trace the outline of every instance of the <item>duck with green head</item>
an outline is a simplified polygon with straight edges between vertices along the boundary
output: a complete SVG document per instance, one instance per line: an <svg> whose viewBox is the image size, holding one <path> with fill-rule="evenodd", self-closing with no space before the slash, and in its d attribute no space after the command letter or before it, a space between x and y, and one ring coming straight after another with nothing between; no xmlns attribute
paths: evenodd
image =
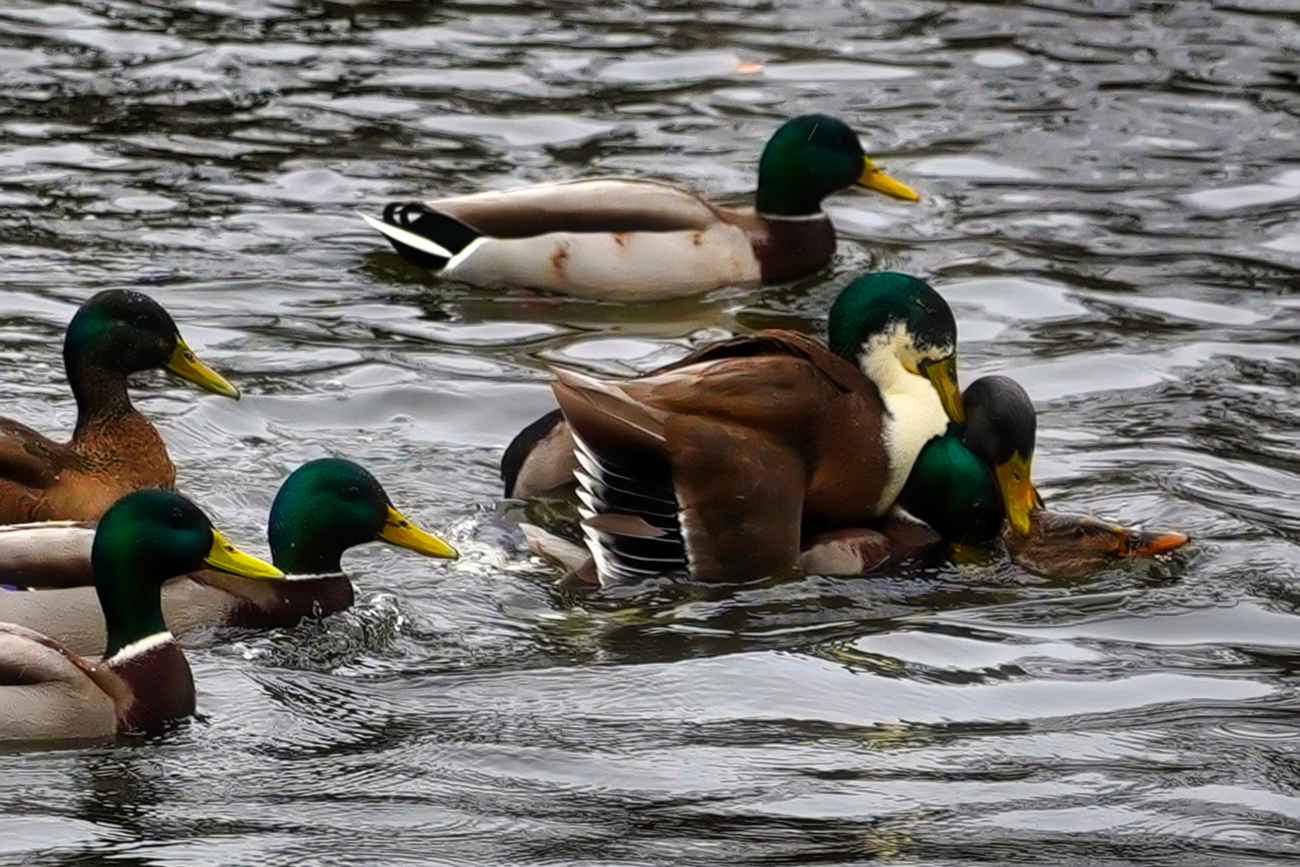
<svg viewBox="0 0 1300 867"><path fill-rule="evenodd" d="M859 575L896 565L906 560L943 555L945 542L967 546L988 546L999 537L1006 517L1013 528L1028 527L1029 510L1038 500L1029 478L1036 424L1033 406L1023 389L1006 377L984 377L972 384L961 394L966 423L952 422L944 434L928 440L918 454L905 485L887 519L867 527L839 528L807 541L800 559L800 570L810 574Z"/></svg>
<svg viewBox="0 0 1300 867"><path fill-rule="evenodd" d="M502 460L508 496L562 491L566 474L572 476L588 562L563 562L605 584L631 581L666 571L683 570L702 581L735 582L761 578L796 566L804 539L837 527L862 527L885 515L901 490L922 447L964 416L956 376L956 325L949 307L927 283L902 274L878 273L855 280L844 289L829 313L830 346L796 332L771 331L716 343L650 375L626 382L609 382L562 370L554 389L562 415L529 427ZM549 557L548 539L537 534L531 544Z"/></svg>
<svg viewBox="0 0 1300 867"><path fill-rule="evenodd" d="M882 523L868 528L845 528L812 540L801 556L801 569L816 574L863 574L919 557L943 556L949 544L968 555L993 551L1000 538L1014 562L1033 573L1055 578L1081 575L1125 557L1159 555L1188 543L1188 536L1175 532L1151 532L1121 527L1092 517L1046 511L1032 481L1032 462L1036 444L1036 414L1028 394L1015 381L1003 376L987 376L974 381L963 393L966 424L952 424L944 436L931 439L921 450L896 505L899 509Z"/></svg>
<svg viewBox="0 0 1300 867"><path fill-rule="evenodd" d="M435 558L455 558L456 551L440 539L416 527L395 508L381 484L362 467L346 459L324 458L305 463L284 481L273 503L267 526L273 563L290 577L278 582L253 581L218 571L200 571L167 581L162 590L162 609L174 634L182 636L199 629L222 626L253 628L293 627L306 617L324 617L353 605L353 585L341 566L343 552L362 543L382 541ZM105 645L104 623L88 585L92 576L88 541L94 532L83 525L35 524L0 530L0 582L42 589L38 592L0 592L0 621L14 622L52 636L80 653L93 654Z"/></svg>
<svg viewBox="0 0 1300 867"><path fill-rule="evenodd" d="M1159 555L1188 543L1188 536L1175 532L1150 532L1121 527L1092 517L1047 511L1032 481L1032 463L1036 445L1036 414L1030 397L1015 381L1003 376L985 376L972 383L962 395L967 417L965 425L953 425L948 433L927 443L919 455L897 505L910 515L923 521L945 541L962 549L991 549L1001 539L1015 563L1042 576L1064 577L1086 573L1124 557ZM906 546L893 545L891 559L909 553Z"/></svg>
<svg viewBox="0 0 1300 867"><path fill-rule="evenodd" d="M77 423L70 443L58 443L15 421L0 418L0 524L44 520L95 520L125 492L144 487L172 487L176 472L158 431L132 406L127 389L129 374L150 369L167 369L207 390L236 399L240 394L229 382L198 360L182 339L174 321L158 303L138 292L109 289L93 296L82 305L69 324L63 347L65 369L77 404Z"/></svg>
<svg viewBox="0 0 1300 867"><path fill-rule="evenodd" d="M382 221L362 214L366 222L386 236L404 258L454 280L491 288L525 287L606 300L651 300L698 295L720 287L780 283L813 273L828 263L836 248L835 232L821 202L834 192L856 185L899 199L917 201L917 193L886 175L866 156L856 135L841 121L825 115L805 115L785 122L769 140L760 158L755 209L722 208L689 190L654 181L626 178L608 178L565 182L416 203L392 203L385 208Z"/></svg>
<svg viewBox="0 0 1300 867"><path fill-rule="evenodd" d="M34 741L98 739L151 730L167 722L194 714L195 707L194 683L187 661L168 629L161 606L162 585L167 579L203 568L214 569L256 580L282 578L281 571L234 548L214 529L206 516L190 501L174 492L147 490L126 494L105 513L96 531L91 554L96 594L108 633L102 662L94 665L49 636L16 624L0 623L0 741Z"/></svg>
<svg viewBox="0 0 1300 867"><path fill-rule="evenodd" d="M963 394L967 422L928 442L919 455L897 505L925 522L950 543L987 547L1001 535L1004 518L1011 532L1023 537L1029 533L1032 513L1043 504L1032 482L1031 469L1036 440L1036 416L1030 396L1014 381L1003 376L985 376L972 383Z"/></svg>

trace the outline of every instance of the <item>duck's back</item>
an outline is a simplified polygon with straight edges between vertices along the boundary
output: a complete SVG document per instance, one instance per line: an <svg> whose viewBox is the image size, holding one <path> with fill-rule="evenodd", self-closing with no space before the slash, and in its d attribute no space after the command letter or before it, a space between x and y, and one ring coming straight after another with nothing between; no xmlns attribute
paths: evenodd
<svg viewBox="0 0 1300 867"><path fill-rule="evenodd" d="M888 481L890 465L882 436L883 404L877 387L852 364L829 350L823 343L795 331L773 330L754 335L738 337L702 348L658 373L665 375L715 362L726 366L711 368L710 387L722 404L730 404L732 389L744 388L750 399L730 406L732 413L744 409L764 424L776 438L799 450L807 459L807 483L804 520L812 528L847 526L858 518L880 516L891 504L878 502Z"/></svg>
<svg viewBox="0 0 1300 867"><path fill-rule="evenodd" d="M117 718L114 702L95 682L83 662L75 660L46 637L24 627L0 623L0 740L21 741L110 737L116 730Z"/></svg>
<svg viewBox="0 0 1300 867"><path fill-rule="evenodd" d="M756 335L739 337L706 347L665 368L663 372L713 360L778 357L784 355L803 359L842 394L834 400L826 400L827 423L806 428L809 439L806 450L812 458L805 510L806 528L813 532L854 525L844 519L867 503L874 504L868 518L883 517L895 501L921 448L933 437L941 435L948 424L940 403L927 384L920 394L893 395L892 414L876 384L849 361L835 354L823 343L798 332L775 330Z"/></svg>
<svg viewBox="0 0 1300 867"><path fill-rule="evenodd" d="M685 545L690 573L704 580L747 580L795 566L804 534L828 527L860 526L889 507L881 501L890 465L881 437L881 402L877 390L862 374L814 340L788 332L771 332L710 346L654 374L630 382L610 383L562 372L555 394L574 433L587 478L581 478L590 512L585 523L603 579L654 571L654 557L632 553L639 548L667 561L666 544ZM627 514L648 522L640 525L623 519Z"/></svg>
<svg viewBox="0 0 1300 867"><path fill-rule="evenodd" d="M445 266L446 276L475 285L490 287L526 287L600 299L655 300L694 295L719 287L757 285L762 275L746 230L725 220L717 209L689 191L658 182L623 179L598 179L536 186L518 190L436 200L424 206L468 226L478 236L464 242Z"/></svg>
<svg viewBox="0 0 1300 867"><path fill-rule="evenodd" d="M607 178L543 184L514 190L481 193L435 200L426 203L427 207L453 217L482 234L498 238L521 238L556 232L583 233L673 232L705 229L719 221L718 212L708 203L690 191L661 182L615 178Z"/></svg>

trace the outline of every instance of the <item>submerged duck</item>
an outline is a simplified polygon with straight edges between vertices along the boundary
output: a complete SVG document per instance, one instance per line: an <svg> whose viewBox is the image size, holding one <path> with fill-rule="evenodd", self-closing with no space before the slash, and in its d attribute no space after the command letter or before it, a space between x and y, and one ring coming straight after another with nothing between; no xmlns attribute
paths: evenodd
<svg viewBox="0 0 1300 867"><path fill-rule="evenodd" d="M858 138L845 123L825 115L805 115L785 122L769 140L760 159L755 209L730 209L711 203L697 193L659 182L622 178L597 179L540 185L514 191L486 193L417 203L389 203L381 220L362 214L364 221L386 236L403 258L456 280L487 288L520 287L546 290L582 297L618 300L654 300L701 294L723 286L781 283L815 272L829 262L837 244L834 229L821 207L824 197L855 184L903 200L918 201L917 193L883 173L864 153Z"/></svg>
<svg viewBox="0 0 1300 867"><path fill-rule="evenodd" d="M1135 557L1153 557L1176 550L1192 541L1187 534L1177 531L1152 531L1126 527L1092 516L1035 509L1032 514L1028 533L1020 534L1004 530L1002 540L1012 561L1025 570L1044 577L1055 579L1077 578L1114 564L1117 560Z"/></svg>
<svg viewBox="0 0 1300 867"><path fill-rule="evenodd" d="M899 500L900 506L923 519L947 541L961 545L992 546L1000 539L1014 563L1027 570L1046 577L1061 578L1085 574L1124 558L1156 556L1188 544L1190 537L1178 531L1147 531L1124 527L1091 516L1048 511L1032 482L1032 463L1036 445L1036 415L1031 399L1020 385L1005 376L987 376L975 381L962 395L968 418L959 436L954 430L926 445ZM930 493L946 485L947 494L937 499Z"/></svg>
<svg viewBox="0 0 1300 867"><path fill-rule="evenodd" d="M839 296L829 314L829 346L795 332L773 331L712 344L649 376L613 383L566 371L552 386L574 445L572 457L557 455L561 462L577 460L577 496L585 541L601 584L637 580L651 574L682 570L705 582L741 582L796 567L804 537L824 530L863 526L885 515L901 491L924 444L964 417L956 376L956 325L947 303L924 281L898 273L878 273L854 280Z"/></svg>
<svg viewBox="0 0 1300 867"><path fill-rule="evenodd" d="M176 472L157 429L131 405L127 389L128 374L163 367L209 391L238 399L238 390L197 358L182 339L172 318L158 303L138 292L112 289L94 295L81 306L69 324L63 347L64 366L77 404L78 416L71 442L59 444L19 422L0 418L0 524L42 520L96 520L123 494L142 487L173 487Z"/></svg>
<svg viewBox="0 0 1300 867"><path fill-rule="evenodd" d="M987 376L973 382L961 395L966 422L951 424L943 435L930 439L919 452L892 514L884 521L868 527L840 528L809 540L800 558L801 571L814 574L859 575L947 548L944 543L963 546L987 547L1001 535L1005 519L1011 533L1028 533L1031 511L1042 504L1031 482L1030 469L1035 444L1036 416L1031 400L1019 385L1005 376Z"/></svg>
<svg viewBox="0 0 1300 867"><path fill-rule="evenodd" d="M102 738L154 728L167 721L193 715L195 708L194 684L188 663L167 627L161 607L161 587L165 579L206 567L252 578L280 578L281 571L232 547L193 503L174 492L150 490L127 494L106 512L96 530L92 553L95 587L107 626L108 639L102 662L93 664L42 633L12 624L0 624L0 740L22 741Z"/></svg>
<svg viewBox="0 0 1300 867"><path fill-rule="evenodd" d="M801 569L822 574L860 574L934 549L942 541L963 548L991 550L1001 540L1013 562L1030 572L1053 578L1076 577L1127 557L1162 555L1189 542L1187 535L1176 532L1151 532L1126 528L1090 516L1048 512L1032 482L1032 462L1036 444L1036 415L1031 399L1021 386L1005 376L987 376L973 382L962 394L967 419L964 425L952 425L946 435L930 440L919 454L897 505L902 514L882 527L842 530L814 540L801 557ZM929 540L905 518L920 519L934 534Z"/></svg>
<svg viewBox="0 0 1300 867"><path fill-rule="evenodd" d="M353 605L353 585L342 569L341 558L346 549L372 541L382 541L432 557L455 558L456 551L440 539L414 526L394 507L380 483L362 467L345 459L323 458L303 464L284 481L272 505L268 521L268 537L274 565L289 576L289 580L274 582L257 581L207 570L170 579L162 588L162 609L173 634L181 636L200 629L218 626L257 628L293 627L306 617L324 617ZM0 528L0 582L41 589L35 592L0 592L0 621L17 623L52 636L76 652L90 655L104 648L105 626L92 590L93 574L89 541L95 532L84 525L53 523Z"/></svg>

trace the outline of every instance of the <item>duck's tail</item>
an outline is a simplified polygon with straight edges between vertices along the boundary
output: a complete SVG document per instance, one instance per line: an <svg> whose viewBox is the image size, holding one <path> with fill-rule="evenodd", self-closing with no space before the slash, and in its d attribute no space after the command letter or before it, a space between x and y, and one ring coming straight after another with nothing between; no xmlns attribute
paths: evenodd
<svg viewBox="0 0 1300 867"><path fill-rule="evenodd" d="M557 409L544 415L523 429L510 443L504 453L500 465L500 472L504 485L504 495L507 499L516 497L516 490L520 476L527 462L539 449L553 453L541 456L544 463L560 465L558 472L561 477L574 464L571 457L572 447L567 437L554 437L559 426L563 424L563 414ZM527 478L525 487L529 492L520 495L526 497L546 487L532 484L532 478ZM557 449L547 449L547 445L553 437L559 440Z"/></svg>
<svg viewBox="0 0 1300 867"><path fill-rule="evenodd" d="M435 272L444 269L450 260L482 235L462 222L416 202L401 203L395 202L385 206L382 221L364 214L359 214L366 223L384 235L404 259Z"/></svg>

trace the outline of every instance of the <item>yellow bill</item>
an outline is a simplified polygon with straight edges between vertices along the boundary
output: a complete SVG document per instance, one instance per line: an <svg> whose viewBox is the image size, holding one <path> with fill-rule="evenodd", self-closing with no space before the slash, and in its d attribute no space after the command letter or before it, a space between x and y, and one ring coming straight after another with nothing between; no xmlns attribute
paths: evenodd
<svg viewBox="0 0 1300 867"><path fill-rule="evenodd" d="M284 573L276 567L240 550L227 541L215 528L212 532L213 541L210 549L204 560L205 564L214 569L240 576L261 579L284 579Z"/></svg>
<svg viewBox="0 0 1300 867"><path fill-rule="evenodd" d="M238 389L199 359L178 335L175 349L165 365L170 371L208 391L236 399L240 397Z"/></svg>
<svg viewBox="0 0 1300 867"><path fill-rule="evenodd" d="M390 505L388 509L385 525L379 534L379 538L392 544L432 557L453 559L458 557L458 552L445 542L411 524L403 515Z"/></svg>
<svg viewBox="0 0 1300 867"><path fill-rule="evenodd" d="M951 421L961 424L965 423L965 413L957 376L957 362L955 354L941 360L922 363L922 372L932 383L939 395L943 408Z"/></svg>
<svg viewBox="0 0 1300 867"><path fill-rule="evenodd" d="M1011 458L995 468L995 472L1002 495L1008 521L1015 533L1022 537L1028 536L1031 526L1031 515L1035 509L1042 507L1042 501L1032 483L1030 460L1018 454L1013 454Z"/></svg>
<svg viewBox="0 0 1300 867"><path fill-rule="evenodd" d="M870 158L864 158L864 165L862 173L856 181L857 185L873 190L894 198L914 202L919 201L919 195L909 187L887 175L872 162Z"/></svg>

